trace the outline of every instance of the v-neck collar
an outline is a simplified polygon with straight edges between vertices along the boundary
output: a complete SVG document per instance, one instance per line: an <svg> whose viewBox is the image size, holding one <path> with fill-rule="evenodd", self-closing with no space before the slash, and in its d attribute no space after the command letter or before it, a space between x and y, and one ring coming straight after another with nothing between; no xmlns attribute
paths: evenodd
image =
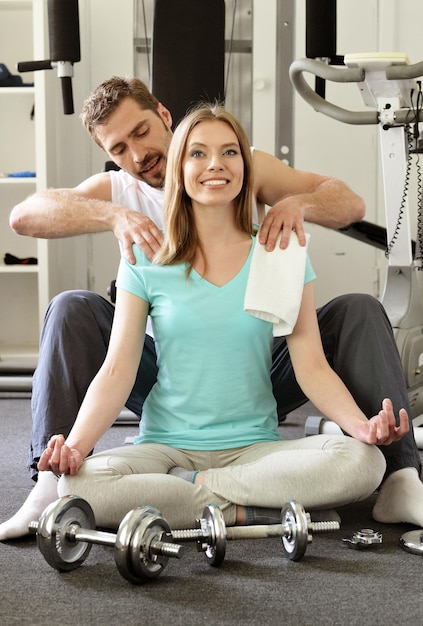
<svg viewBox="0 0 423 626"><path fill-rule="evenodd" d="M255 243L255 237L251 234L251 244L249 253L244 263L238 272L227 282L221 286L216 285L201 276L193 267L191 271L191 275L194 276L197 281L201 281L205 284L210 288L221 292L228 288L242 276L249 266L249 262L252 255Z"/></svg>

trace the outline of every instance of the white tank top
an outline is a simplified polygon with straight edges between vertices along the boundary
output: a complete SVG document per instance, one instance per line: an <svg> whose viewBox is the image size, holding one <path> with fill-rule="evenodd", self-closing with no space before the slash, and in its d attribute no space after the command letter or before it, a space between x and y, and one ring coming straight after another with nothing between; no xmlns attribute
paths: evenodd
<svg viewBox="0 0 423 626"><path fill-rule="evenodd" d="M161 229L163 229L163 212L164 190L151 187L146 183L138 180L123 170L115 171L109 171L112 189L112 202L123 205L148 217Z"/></svg>

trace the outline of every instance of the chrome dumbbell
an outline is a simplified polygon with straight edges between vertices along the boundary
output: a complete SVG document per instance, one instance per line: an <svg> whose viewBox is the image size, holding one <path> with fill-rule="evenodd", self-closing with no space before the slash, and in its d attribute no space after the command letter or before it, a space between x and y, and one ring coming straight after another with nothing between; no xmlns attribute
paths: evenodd
<svg viewBox="0 0 423 626"><path fill-rule="evenodd" d="M159 576L167 564L169 558L181 558L182 546L174 544L169 526L156 508L143 506L130 511L123 519L116 534L96 530L94 515L90 505L83 499L76 496L67 496L54 502L46 508L39 520L29 523L29 531L36 533L38 547L47 562L54 568L60 571L68 571L78 568L87 557L94 543L113 547L116 565L121 575L135 585Z"/></svg>
<svg viewBox="0 0 423 626"><path fill-rule="evenodd" d="M304 556L307 546L312 540L312 532L325 532L340 529L340 524L336 521L311 522L310 516L298 502L291 500L284 505L281 511L281 524L276 524L226 527L221 510L215 504L205 507L202 518L197 521L197 528L189 530L171 530L173 540L180 544L189 541L196 541L198 550L204 552L209 564L216 566L220 565L224 559L226 551L226 544L228 540L280 537L282 541L283 554L291 560L299 560Z"/></svg>
<svg viewBox="0 0 423 626"><path fill-rule="evenodd" d="M423 556L423 529L418 529L416 530L408 531L401 536L400 541L400 545L404 550L413 554Z"/></svg>

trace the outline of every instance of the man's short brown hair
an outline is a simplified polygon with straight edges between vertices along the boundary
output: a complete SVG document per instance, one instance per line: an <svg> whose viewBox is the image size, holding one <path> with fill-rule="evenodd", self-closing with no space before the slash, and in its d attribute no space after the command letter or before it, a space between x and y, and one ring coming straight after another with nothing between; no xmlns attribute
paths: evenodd
<svg viewBox="0 0 423 626"><path fill-rule="evenodd" d="M159 102L140 79L134 78L124 78L115 76L100 84L90 95L85 101L80 118L92 138L99 146L103 148L98 138L96 130L97 126L104 124L123 99L130 98L139 104L140 108L146 110L152 110L158 114L158 106Z"/></svg>

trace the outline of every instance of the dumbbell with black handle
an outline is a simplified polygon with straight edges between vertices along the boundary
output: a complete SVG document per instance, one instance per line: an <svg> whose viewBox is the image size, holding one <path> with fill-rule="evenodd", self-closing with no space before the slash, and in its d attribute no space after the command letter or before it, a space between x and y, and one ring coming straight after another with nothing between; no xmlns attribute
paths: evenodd
<svg viewBox="0 0 423 626"><path fill-rule="evenodd" d="M304 557L307 546L312 540L312 532L325 532L340 529L339 521L325 521L313 522L300 503L290 499L281 509L281 524L238 526L226 527L221 510L215 505L209 505L204 509L202 518L197 520L197 528L190 530L172 530L172 539L180 544L189 541L196 541L198 550L204 552L209 564L216 566L220 565L225 557L227 540L232 540L262 538L279 537L282 542L283 554L291 560L297 561Z"/></svg>

